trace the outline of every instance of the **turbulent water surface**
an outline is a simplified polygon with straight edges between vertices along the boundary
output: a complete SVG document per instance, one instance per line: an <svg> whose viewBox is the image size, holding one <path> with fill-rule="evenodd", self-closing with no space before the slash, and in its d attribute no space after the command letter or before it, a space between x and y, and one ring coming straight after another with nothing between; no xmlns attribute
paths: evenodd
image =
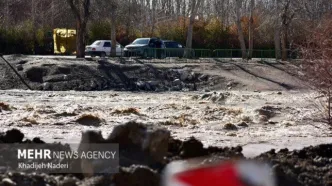
<svg viewBox="0 0 332 186"><path fill-rule="evenodd" d="M173 92L157 93L104 91L106 92L78 92L74 91L62 92L52 92L9 90L0 92L0 101L10 108L1 108L0 117L1 131L13 128L18 128L24 132L28 138L39 136L47 142L59 141L72 143L79 142L82 130L101 130L105 136L111 132L113 127L127 121L134 120L144 123L158 125L169 129L174 137L184 139L193 136L199 139L207 146L234 146L239 145L244 146L244 154L248 156L254 156L273 148L278 149L287 147L291 149L331 142L332 138L327 126L315 121L320 114L315 93L290 91L279 92L269 91L262 92L242 91L214 92Z"/></svg>

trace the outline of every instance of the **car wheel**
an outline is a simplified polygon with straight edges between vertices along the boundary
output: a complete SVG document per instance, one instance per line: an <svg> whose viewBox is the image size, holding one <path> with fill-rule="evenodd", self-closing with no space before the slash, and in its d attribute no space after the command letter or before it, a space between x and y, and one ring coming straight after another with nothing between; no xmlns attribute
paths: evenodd
<svg viewBox="0 0 332 186"><path fill-rule="evenodd" d="M105 56L106 58L106 53L104 52L103 51L100 55L100 57L104 58Z"/></svg>

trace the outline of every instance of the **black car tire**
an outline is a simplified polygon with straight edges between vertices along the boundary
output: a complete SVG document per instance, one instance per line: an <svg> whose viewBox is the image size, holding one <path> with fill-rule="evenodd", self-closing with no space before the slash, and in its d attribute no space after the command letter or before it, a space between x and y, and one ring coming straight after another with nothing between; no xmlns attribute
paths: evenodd
<svg viewBox="0 0 332 186"><path fill-rule="evenodd" d="M106 58L106 53L105 52L101 52L100 57L104 58L105 56Z"/></svg>

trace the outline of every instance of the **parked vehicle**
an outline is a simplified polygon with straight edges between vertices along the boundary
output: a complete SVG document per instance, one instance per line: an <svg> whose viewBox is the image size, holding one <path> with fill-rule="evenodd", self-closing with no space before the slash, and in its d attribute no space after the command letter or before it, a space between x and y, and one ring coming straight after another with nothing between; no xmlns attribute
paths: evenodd
<svg viewBox="0 0 332 186"><path fill-rule="evenodd" d="M160 58L164 58L165 56L165 51L163 50L165 47L165 45L161 39L157 38L138 38L130 44L124 47L124 56L128 57L133 56L139 56L143 58L154 57Z"/></svg>
<svg viewBox="0 0 332 186"><path fill-rule="evenodd" d="M184 55L185 48L179 43L175 41L169 40L165 40L163 41L164 43L166 48L165 51L166 57L178 57L182 58Z"/></svg>
<svg viewBox="0 0 332 186"><path fill-rule="evenodd" d="M111 52L111 40L97 40L92 44L88 46L86 46L85 53L86 55L90 55L92 57L99 56L101 57L110 56ZM118 43L117 42L116 51L116 56L123 56L123 47Z"/></svg>

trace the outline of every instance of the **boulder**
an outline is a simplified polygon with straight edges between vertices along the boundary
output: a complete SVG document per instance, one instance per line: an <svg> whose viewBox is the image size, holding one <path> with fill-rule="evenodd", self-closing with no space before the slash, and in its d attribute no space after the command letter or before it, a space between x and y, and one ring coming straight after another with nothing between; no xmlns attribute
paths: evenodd
<svg viewBox="0 0 332 186"><path fill-rule="evenodd" d="M191 138L183 142L180 148L180 155L181 157L187 159L185 158L190 158L199 157L207 155L207 150L206 152L203 146L202 142L193 137L191 137Z"/></svg>
<svg viewBox="0 0 332 186"><path fill-rule="evenodd" d="M180 72L180 80L184 81L188 79L190 75L190 72L186 70L182 70L184 71Z"/></svg>
<svg viewBox="0 0 332 186"><path fill-rule="evenodd" d="M0 184L0 185L7 186L16 186L17 184L9 178L4 178L4 180L3 178Z"/></svg>
<svg viewBox="0 0 332 186"><path fill-rule="evenodd" d="M182 81L180 79L176 79L173 81L173 85L176 86L181 86L182 85Z"/></svg>
<svg viewBox="0 0 332 186"><path fill-rule="evenodd" d="M68 76L63 74L58 74L60 75L54 75L44 76L43 79L44 82L59 82L66 81L68 80Z"/></svg>
<svg viewBox="0 0 332 186"><path fill-rule="evenodd" d="M2 137L2 141L6 143L21 143L24 137L24 135L20 130L16 129L11 129L13 130L5 131L7 132L3 135L5 136L0 137L1 140Z"/></svg>
<svg viewBox="0 0 332 186"><path fill-rule="evenodd" d="M145 89L146 85L146 83L142 81L138 81L137 83L136 81L136 86L140 89Z"/></svg>
<svg viewBox="0 0 332 186"><path fill-rule="evenodd" d="M260 116L264 116L268 119L269 119L275 116L276 115L276 111L280 109L278 108L276 108L272 106L264 106L261 108L256 110Z"/></svg>
<svg viewBox="0 0 332 186"><path fill-rule="evenodd" d="M148 186L146 185L153 186L159 186L160 184L160 177L156 172L145 166L140 166L134 165L128 168L120 168L120 172L114 175L112 181L114 186L128 186L132 185L139 186Z"/></svg>
<svg viewBox="0 0 332 186"><path fill-rule="evenodd" d="M127 124L121 125L115 127L110 135L107 140L111 143L116 143L120 144L120 147L133 147L133 150L141 150L145 153L152 158L153 161L148 163L162 163L164 158L167 154L168 150L168 143L170 136L170 132L166 130L144 125L139 123L133 122L128 122ZM123 149L130 151L130 149Z"/></svg>
<svg viewBox="0 0 332 186"><path fill-rule="evenodd" d="M22 64L18 64L17 66L16 64L16 68L18 71L22 71L23 69L23 65Z"/></svg>
<svg viewBox="0 0 332 186"><path fill-rule="evenodd" d="M26 69L25 74L25 76L32 82L43 83L43 77L47 75L47 70L48 72L47 68L41 67L33 67Z"/></svg>
<svg viewBox="0 0 332 186"><path fill-rule="evenodd" d="M228 123L224 125L223 128L225 130L238 130L238 129L234 124Z"/></svg>

